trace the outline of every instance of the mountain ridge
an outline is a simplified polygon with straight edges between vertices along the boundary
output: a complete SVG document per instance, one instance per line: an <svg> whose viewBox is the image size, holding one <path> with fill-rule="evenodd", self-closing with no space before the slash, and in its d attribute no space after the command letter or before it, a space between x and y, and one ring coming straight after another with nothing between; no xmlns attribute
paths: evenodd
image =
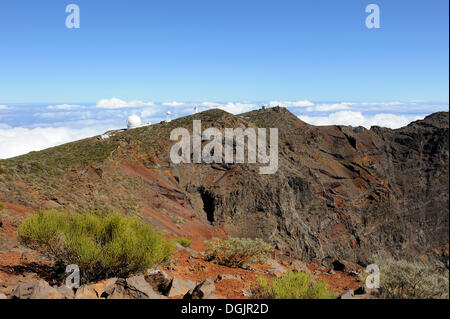
<svg viewBox="0 0 450 319"><path fill-rule="evenodd" d="M413 259L438 257L448 251L448 112L439 112L395 130L374 126L370 128L341 126L310 126L284 108L277 107L234 115L216 109L158 124L119 133L104 141L94 137L6 160L0 161L0 200L9 203L20 204L35 210L52 208L72 211L83 210L108 210L131 214L172 234L191 236L198 234L206 239L215 236L261 237L273 243L279 250L309 260L321 261L337 258L365 265L374 254ZM277 127L279 131L279 172L273 176L258 175L259 164L191 164L173 165L169 158L169 150L172 144L168 137L173 128L184 127L192 131L192 119L200 119L204 128L213 126L222 130L226 127Z"/></svg>

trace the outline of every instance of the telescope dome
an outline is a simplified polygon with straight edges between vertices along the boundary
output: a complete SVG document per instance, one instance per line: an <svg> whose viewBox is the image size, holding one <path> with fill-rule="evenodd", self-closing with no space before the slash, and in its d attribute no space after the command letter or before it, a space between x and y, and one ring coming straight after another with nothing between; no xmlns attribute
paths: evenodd
<svg viewBox="0 0 450 319"><path fill-rule="evenodd" d="M136 115L132 115L128 117L127 122L127 129L131 129L136 128L142 126L142 122L140 118Z"/></svg>

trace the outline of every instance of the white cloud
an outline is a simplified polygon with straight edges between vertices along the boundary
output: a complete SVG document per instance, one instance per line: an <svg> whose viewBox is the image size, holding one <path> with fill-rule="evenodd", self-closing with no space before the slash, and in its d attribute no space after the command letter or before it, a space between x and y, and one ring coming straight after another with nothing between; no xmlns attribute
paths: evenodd
<svg viewBox="0 0 450 319"><path fill-rule="evenodd" d="M91 128L75 129L62 127L56 128L39 128L30 129L21 127L11 128L6 127L2 128L0 125L0 145L3 145L0 149L0 158L9 158L33 151L37 151L62 144L96 135L104 132L99 128Z"/></svg>
<svg viewBox="0 0 450 319"><path fill-rule="evenodd" d="M402 105L405 103L399 102L386 102L388 103L383 103L380 105L387 106L393 106Z"/></svg>
<svg viewBox="0 0 450 319"><path fill-rule="evenodd" d="M52 125L55 120L63 120L72 122L76 119L82 119L86 120L90 119L94 116L94 112L90 111L81 110L79 111L74 111L70 109L67 110L61 109L61 111L57 111L39 112L33 114L34 117L49 120Z"/></svg>
<svg viewBox="0 0 450 319"><path fill-rule="evenodd" d="M278 106L283 107L310 107L314 105L315 104L311 102L306 100L300 100L298 101L272 101L268 104L272 107Z"/></svg>
<svg viewBox="0 0 450 319"><path fill-rule="evenodd" d="M99 101L96 105L97 108L113 109L122 108L139 107L148 106L152 106L155 104L152 102L145 102L137 100L133 100L128 102L117 98L112 98L110 99L103 99Z"/></svg>
<svg viewBox="0 0 450 319"><path fill-rule="evenodd" d="M218 103L205 101L206 102L202 102L201 105L201 106L210 107L210 108L213 107L218 107L222 106L222 105Z"/></svg>
<svg viewBox="0 0 450 319"><path fill-rule="evenodd" d="M47 107L47 109L54 110L70 110L74 109L83 108L83 106L79 105L61 104L59 105L51 105Z"/></svg>
<svg viewBox="0 0 450 319"><path fill-rule="evenodd" d="M248 112L256 108L258 108L258 105L257 104L253 104L237 103L228 102L227 104L219 106L219 108L227 112L234 114L238 114Z"/></svg>
<svg viewBox="0 0 450 319"><path fill-rule="evenodd" d="M317 105L315 108L316 111L321 111L319 112L328 111L342 110L349 109L349 106L345 103L340 103L338 104L325 104Z"/></svg>
<svg viewBox="0 0 450 319"><path fill-rule="evenodd" d="M174 102L165 102L161 105L166 106L176 107L183 106L186 104L182 102L172 101Z"/></svg>
<svg viewBox="0 0 450 319"><path fill-rule="evenodd" d="M143 118L151 117L160 114L158 115L162 115L164 114L161 110L160 108L146 108L141 111L140 116Z"/></svg>
<svg viewBox="0 0 450 319"><path fill-rule="evenodd" d="M371 116L364 116L361 112L347 111L339 111L323 117L319 116L299 116L300 119L307 123L314 125L341 125L362 126L368 128L372 126L379 126L391 128L393 129L402 127L407 125L411 122L420 119L424 118L420 116L411 116L382 113Z"/></svg>
<svg viewBox="0 0 450 319"><path fill-rule="evenodd" d="M199 105L206 107L207 109L214 108L218 108L230 113L234 114L238 114L248 112L255 109L260 107L256 104L250 103L239 103L229 102L225 104L221 104L213 102L203 102L203 103Z"/></svg>
<svg viewBox="0 0 450 319"><path fill-rule="evenodd" d="M394 101L396 102L364 102L360 103L361 105L380 106L396 106L404 104L404 103Z"/></svg>
<svg viewBox="0 0 450 319"><path fill-rule="evenodd" d="M5 105L0 105L0 110L5 109L9 108Z"/></svg>

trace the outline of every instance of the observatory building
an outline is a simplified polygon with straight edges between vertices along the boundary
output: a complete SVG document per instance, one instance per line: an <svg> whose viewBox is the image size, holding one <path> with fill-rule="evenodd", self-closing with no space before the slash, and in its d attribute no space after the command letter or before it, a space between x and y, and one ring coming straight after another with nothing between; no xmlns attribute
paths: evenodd
<svg viewBox="0 0 450 319"><path fill-rule="evenodd" d="M132 129L137 128L142 126L142 122L139 116L135 115L132 115L128 117L127 122L127 129Z"/></svg>
<svg viewBox="0 0 450 319"><path fill-rule="evenodd" d="M127 120L127 128L125 129L111 130L97 137L100 140L106 140L113 136L117 133L119 132L123 132L123 131L137 128L146 126L150 126L152 124L149 122L143 124L140 117L134 114L130 116L129 116Z"/></svg>

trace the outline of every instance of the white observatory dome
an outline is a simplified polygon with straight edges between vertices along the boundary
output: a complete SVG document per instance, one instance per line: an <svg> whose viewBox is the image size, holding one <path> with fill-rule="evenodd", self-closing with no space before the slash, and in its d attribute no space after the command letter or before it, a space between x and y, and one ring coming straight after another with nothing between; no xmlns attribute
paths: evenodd
<svg viewBox="0 0 450 319"><path fill-rule="evenodd" d="M128 117L127 122L127 129L131 129L136 128L142 126L142 122L140 118L136 115L132 115Z"/></svg>

